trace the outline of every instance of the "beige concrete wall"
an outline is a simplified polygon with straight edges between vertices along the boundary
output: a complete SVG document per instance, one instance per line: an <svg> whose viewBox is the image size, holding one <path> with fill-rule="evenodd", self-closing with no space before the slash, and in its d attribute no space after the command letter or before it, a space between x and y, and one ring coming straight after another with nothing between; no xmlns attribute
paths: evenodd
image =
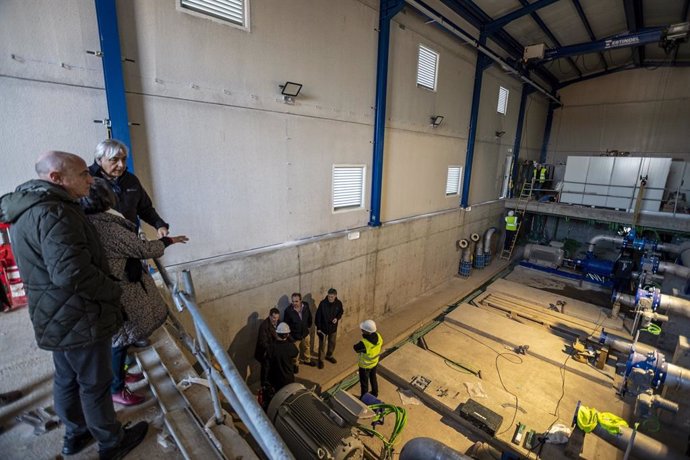
<svg viewBox="0 0 690 460"><path fill-rule="evenodd" d="M690 122L690 69L662 67L652 71L645 69L625 71L572 85L563 89L560 94L565 107L555 111L552 134L548 151L549 162L563 162L568 155L597 155L608 150L628 151L633 155L673 157L686 160L690 158L690 136L688 129Z"/></svg>
<svg viewBox="0 0 690 460"><path fill-rule="evenodd" d="M173 270L189 269L194 279L198 302L214 333L229 351L243 375L251 377L249 368L257 366L252 357L258 324L274 305L283 311L292 292L300 292L314 310L329 288L335 286L344 305L345 315L341 324L342 331L355 330L361 321L372 318L376 320L395 314L409 301L446 281L457 273L459 257L455 241L500 224L504 209L501 200L482 205L473 206L471 210L454 210L383 225L379 228L361 228L359 239L349 240L346 232L291 246L268 249L207 262L177 266ZM192 330L188 314L181 317L188 330Z"/></svg>

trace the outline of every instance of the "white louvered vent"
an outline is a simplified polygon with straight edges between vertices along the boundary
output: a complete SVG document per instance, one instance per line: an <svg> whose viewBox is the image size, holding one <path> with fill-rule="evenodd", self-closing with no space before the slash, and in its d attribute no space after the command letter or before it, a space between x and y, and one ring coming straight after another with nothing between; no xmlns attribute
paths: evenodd
<svg viewBox="0 0 690 460"><path fill-rule="evenodd" d="M506 114L509 94L509 90L503 87L499 87L498 101L497 108L497 112L502 114Z"/></svg>
<svg viewBox="0 0 690 460"><path fill-rule="evenodd" d="M366 167L363 165L333 165L332 179L333 207L333 211L337 211L363 208L364 204L364 186Z"/></svg>
<svg viewBox="0 0 690 460"><path fill-rule="evenodd" d="M458 166L449 166L448 169L446 188L446 196L454 195L458 195L460 188L460 179L462 171L462 167Z"/></svg>
<svg viewBox="0 0 690 460"><path fill-rule="evenodd" d="M420 43L418 54L417 85L428 89L434 91L436 90L439 54L421 44Z"/></svg>
<svg viewBox="0 0 690 460"><path fill-rule="evenodd" d="M226 21L243 28L248 28L248 0L179 0L179 5L182 10L188 10L201 15L205 15L222 21Z"/></svg>

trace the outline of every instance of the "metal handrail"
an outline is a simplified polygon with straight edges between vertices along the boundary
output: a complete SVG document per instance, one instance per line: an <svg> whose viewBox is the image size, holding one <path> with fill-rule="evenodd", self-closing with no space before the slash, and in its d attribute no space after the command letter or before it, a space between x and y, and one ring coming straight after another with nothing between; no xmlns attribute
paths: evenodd
<svg viewBox="0 0 690 460"><path fill-rule="evenodd" d="M222 423L222 410L217 393L218 389L228 401L245 425L264 453L269 459L284 460L295 460L293 456L258 403L230 358L210 329L196 303L191 274L187 269L182 272L183 287L173 283L165 268L158 259L153 259L165 285L168 289L179 312L187 310L192 318L197 334L196 340L188 334L172 313L168 315L174 326L179 332L181 341L198 360L209 379L209 385L216 423ZM223 376L214 370L211 357L221 366Z"/></svg>

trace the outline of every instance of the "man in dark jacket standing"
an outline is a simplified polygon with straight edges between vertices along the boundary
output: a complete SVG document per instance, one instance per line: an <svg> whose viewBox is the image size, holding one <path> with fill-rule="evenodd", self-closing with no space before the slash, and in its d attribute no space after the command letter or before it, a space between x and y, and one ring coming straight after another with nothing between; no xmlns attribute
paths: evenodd
<svg viewBox="0 0 690 460"><path fill-rule="evenodd" d="M257 340L254 357L261 364L260 377L261 386L264 387L268 384L269 353L272 345L277 338L276 333L276 329L280 316L280 311L276 308L271 308L268 316L260 325L258 331Z"/></svg>
<svg viewBox="0 0 690 460"><path fill-rule="evenodd" d="M337 292L335 288L330 288L326 297L320 303L316 312L315 319L315 324L319 341L318 350L319 357L318 366L321 370L324 366L324 350L325 352L325 359L334 364L337 362L333 355L336 345L336 337L338 324L343 314L343 307L342 303L337 297ZM326 352L326 340L328 343Z"/></svg>
<svg viewBox="0 0 690 460"><path fill-rule="evenodd" d="M271 386L272 392L276 392L286 385L295 381L294 375L297 371L297 367L295 363L298 355L298 351L295 345L289 341L289 336L291 331L289 326L283 322L278 325L276 329L277 337L276 341L272 344L269 354L269 364L268 379Z"/></svg>
<svg viewBox="0 0 690 460"><path fill-rule="evenodd" d="M300 361L310 366L316 365L311 358L311 347L310 336L312 324L312 315L308 304L302 301L302 297L300 293L293 293L291 297L291 305L287 307L284 313L284 321L289 327L291 332L290 336L299 350L299 355Z"/></svg>
<svg viewBox="0 0 690 460"><path fill-rule="evenodd" d="M118 203L115 208L119 212L127 219L137 224L137 216L156 229L159 239L168 235L169 224L160 217L155 209L149 196L137 177L126 169L126 159L128 155L127 147L116 139L106 139L96 146L94 163L88 168L93 177L100 177L107 180L118 198Z"/></svg>
<svg viewBox="0 0 690 460"><path fill-rule="evenodd" d="M124 430L116 418L109 388L113 377L111 366L111 337L122 324L122 312L119 302L121 291L116 281L109 276L106 259L95 230L86 218L76 200L87 195L93 181L84 161L78 156L63 152L48 152L38 159L35 169L40 179L21 184L16 191L0 197L0 221L11 223L10 232L18 266L27 287L30 315L39 348L52 351L55 369L54 386L55 409L66 428L62 453L70 456L82 450L94 438L98 440L100 459L121 458L142 441L149 425L144 421Z"/></svg>

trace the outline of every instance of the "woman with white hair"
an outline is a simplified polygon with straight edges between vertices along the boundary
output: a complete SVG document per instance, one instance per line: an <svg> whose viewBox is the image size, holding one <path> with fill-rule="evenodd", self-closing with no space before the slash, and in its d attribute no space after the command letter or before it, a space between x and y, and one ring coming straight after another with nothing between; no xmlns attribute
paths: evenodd
<svg viewBox="0 0 690 460"><path fill-rule="evenodd" d="M81 199L80 203L89 220L95 227L104 250L111 274L118 279L122 292L120 301L125 313L125 321L121 329L112 338L112 366L114 377L111 387L113 401L125 405L135 405L144 402L144 397L130 391L125 383L133 383L144 378L143 374L125 373L125 361L128 347L135 342L145 339L165 322L167 315L167 307L150 275L143 268L141 259L156 258L162 256L166 247L176 243L186 243L187 236L164 237L154 241L146 241L139 238L136 231L136 225L123 217L120 213L114 210L117 199L106 180L96 177L88 196Z"/></svg>
<svg viewBox="0 0 690 460"><path fill-rule="evenodd" d="M94 162L89 168L92 177L100 177L107 180L118 199L115 209L127 219L136 224L138 217L156 229L159 237L167 236L169 225L159 215L154 207L150 198L137 177L126 169L126 160L129 154L126 146L120 141L113 139L108 139L99 143L96 147L94 157Z"/></svg>

